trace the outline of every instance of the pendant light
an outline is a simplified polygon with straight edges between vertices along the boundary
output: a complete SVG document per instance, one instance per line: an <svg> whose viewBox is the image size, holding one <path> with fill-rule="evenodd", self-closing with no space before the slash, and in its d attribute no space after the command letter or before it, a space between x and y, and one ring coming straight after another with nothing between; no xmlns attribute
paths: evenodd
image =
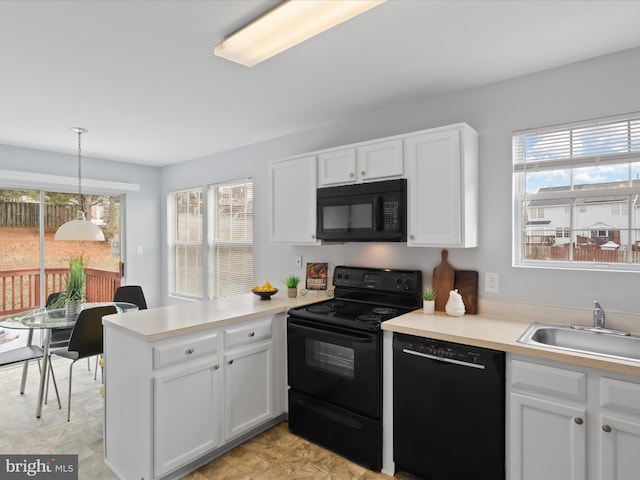
<svg viewBox="0 0 640 480"><path fill-rule="evenodd" d="M78 134L78 196L81 208L78 210L76 219L67 222L60 226L56 232L54 240L80 241L104 241L105 239L103 232L99 227L90 221L86 220L82 191L81 176L81 135L88 132L86 129L79 127L73 127L72 130Z"/></svg>

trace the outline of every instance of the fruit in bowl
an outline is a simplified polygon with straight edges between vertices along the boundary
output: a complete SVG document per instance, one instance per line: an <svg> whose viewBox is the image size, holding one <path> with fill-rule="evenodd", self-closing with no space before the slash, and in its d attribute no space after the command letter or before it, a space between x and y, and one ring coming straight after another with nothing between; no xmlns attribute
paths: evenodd
<svg viewBox="0 0 640 480"><path fill-rule="evenodd" d="M261 300L270 300L271 296L278 292L278 289L274 287L266 280L262 285L257 285L253 287L252 292L257 295L260 296Z"/></svg>

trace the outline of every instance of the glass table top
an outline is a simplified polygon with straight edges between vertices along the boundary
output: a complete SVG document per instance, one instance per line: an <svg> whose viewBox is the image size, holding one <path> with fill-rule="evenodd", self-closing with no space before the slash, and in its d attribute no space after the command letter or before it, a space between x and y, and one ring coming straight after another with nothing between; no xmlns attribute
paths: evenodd
<svg viewBox="0 0 640 480"><path fill-rule="evenodd" d="M3 317L0 320L0 327L12 329L37 329L60 328L69 328L74 326L76 318L67 318L65 308L61 308L49 309L41 308ZM91 308L103 306L115 306L118 313L139 309L135 304L123 302L95 302L82 304L81 309Z"/></svg>

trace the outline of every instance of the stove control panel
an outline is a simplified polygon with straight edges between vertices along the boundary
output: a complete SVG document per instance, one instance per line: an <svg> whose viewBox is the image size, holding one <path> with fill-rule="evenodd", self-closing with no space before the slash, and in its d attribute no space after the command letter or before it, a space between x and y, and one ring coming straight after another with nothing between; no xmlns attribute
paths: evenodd
<svg viewBox="0 0 640 480"><path fill-rule="evenodd" d="M416 294L421 292L422 286L422 280L421 271L407 270L369 269L354 267L337 266L334 270L333 283L335 287L361 288L392 292L401 292L411 294Z"/></svg>

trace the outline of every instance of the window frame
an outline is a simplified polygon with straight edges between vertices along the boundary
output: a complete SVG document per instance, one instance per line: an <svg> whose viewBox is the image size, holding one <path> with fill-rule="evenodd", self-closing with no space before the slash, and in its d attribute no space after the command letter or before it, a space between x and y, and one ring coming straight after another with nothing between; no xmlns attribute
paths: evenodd
<svg viewBox="0 0 640 480"><path fill-rule="evenodd" d="M633 197L640 195L640 180L636 179L640 163L640 113L627 114L514 132L512 139L512 213L514 221L512 227L512 266L517 267L559 269L640 272L640 263L633 263L635 250L640 246L640 207ZM590 236L590 229L578 225L576 216L587 213L587 202L596 206L601 198L613 195L624 198L621 210L625 212L617 217L627 221L625 225L606 229L618 231L626 256L626 262L574 261L574 249L580 246L580 236ZM525 248L531 228L538 228L529 214L536 208L535 200L542 204L560 206L568 203L569 232L569 258L562 260L525 258ZM629 178L617 181L579 181L579 173L596 171L604 166L625 169ZM526 190L535 184L535 175L545 171L563 173L568 172L570 179L567 185L539 188L534 192ZM556 230L560 227L566 227L566 219L563 225L549 225L542 237L543 242L547 233L557 239ZM534 140L543 146L536 153ZM534 155L529 155L528 147ZM592 143L594 150L588 148Z"/></svg>

